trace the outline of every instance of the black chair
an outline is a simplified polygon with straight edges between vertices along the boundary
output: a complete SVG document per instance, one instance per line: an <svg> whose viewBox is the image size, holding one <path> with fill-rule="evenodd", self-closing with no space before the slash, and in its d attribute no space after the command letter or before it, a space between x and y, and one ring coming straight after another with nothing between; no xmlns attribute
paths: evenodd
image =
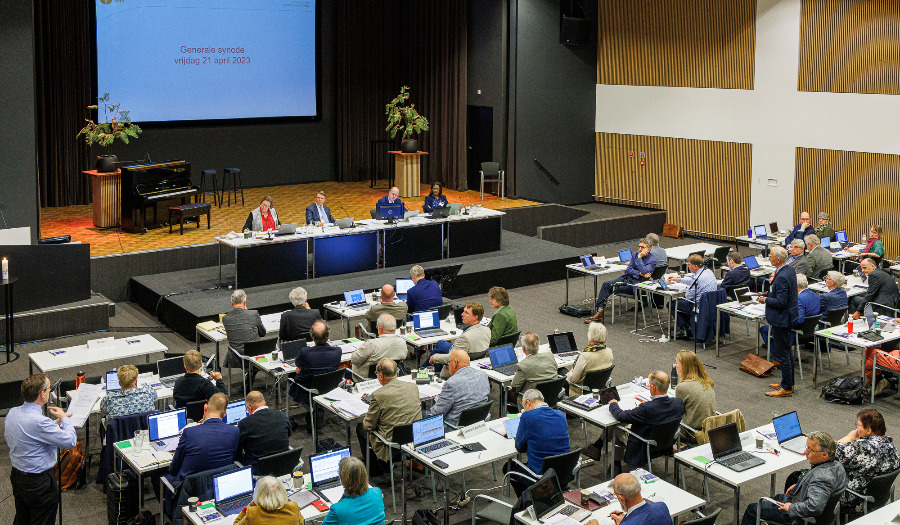
<svg viewBox="0 0 900 525"><path fill-rule="evenodd" d="M241 206L244 206L244 197L241 176L241 170L237 168L225 168L223 173L222 186L221 185L220 204L224 198L224 194L228 185L228 178L231 177L232 189L228 191L228 208L230 204L232 192L235 196L235 204L237 201L237 193L240 192L241 198Z"/></svg>
<svg viewBox="0 0 900 525"><path fill-rule="evenodd" d="M820 318L820 328L825 328L842 325L844 321L844 317L848 311L844 308L827 311L823 314L825 319ZM825 342L826 350L829 362L829 367L831 367L830 349L831 343L830 339L826 339ZM844 345L845 355L848 366L850 364L848 347Z"/></svg>
<svg viewBox="0 0 900 525"><path fill-rule="evenodd" d="M693 511L700 516L696 519L692 520L683 522L682 525L714 525L718 516L721 511L721 508L717 508L712 512L704 516L698 510Z"/></svg>
<svg viewBox="0 0 900 525"><path fill-rule="evenodd" d="M356 382L360 382L368 380L377 378L376 371L377 363L369 365L367 377L362 377L356 373L351 370L351 373ZM403 362L395 360L394 361L397 367L397 377L409 374L409 372Z"/></svg>
<svg viewBox="0 0 900 525"><path fill-rule="evenodd" d="M236 353L234 354L240 358L242 373L242 378L246 378L250 370L247 363L250 358L270 354L277 350L278 338L268 338L254 341L244 342L243 356L229 346L229 350ZM247 393L248 380L242 380L245 398ZM231 377L229 371L229 383L231 383Z"/></svg>
<svg viewBox="0 0 900 525"><path fill-rule="evenodd" d="M255 476L260 477L269 475L277 477L283 476L291 473L300 460L302 455L303 447L296 448L273 454L260 458L253 469Z"/></svg>
<svg viewBox="0 0 900 525"><path fill-rule="evenodd" d="M500 164L497 162L481 162L481 170L479 171L480 181L480 190L482 201L483 201L485 183L498 183L499 187L498 194L503 201L505 194L505 171L500 169Z"/></svg>
<svg viewBox="0 0 900 525"><path fill-rule="evenodd" d="M205 400L199 400L195 401L187 402L186 409L186 415L187 419L197 422L203 419L204 413L204 407L207 401Z"/></svg>
<svg viewBox="0 0 900 525"><path fill-rule="evenodd" d="M492 406L492 401L488 401L488 402L465 409L460 414L459 423L456 428L461 428L482 421L484 421L489 417Z"/></svg>
<svg viewBox="0 0 900 525"><path fill-rule="evenodd" d="M560 377L556 379L537 383L533 386L543 394L545 403L553 409L561 399L565 396L564 389L567 383L565 377Z"/></svg>
<svg viewBox="0 0 900 525"><path fill-rule="evenodd" d="M402 453L401 446L413 442L412 424L396 425L393 430L392 435L393 442L388 440L377 432L373 431L367 434L373 436L380 441L391 450L391 454L389 458L389 467L391 478L392 500L394 512L396 513L396 500L394 474L393 476L395 460L402 460ZM365 453L366 466L367 472L370 467L369 461L370 455L367 450ZM433 497L435 497L435 492L434 479L432 474L432 487Z"/></svg>
<svg viewBox="0 0 900 525"><path fill-rule="evenodd" d="M518 342L521 332L516 332L514 333L505 335L500 337L497 341L494 347L501 346L509 344L513 344L514 345Z"/></svg>
<svg viewBox="0 0 900 525"><path fill-rule="evenodd" d="M326 393L341 385L344 381L345 373L343 367L335 370L312 376L309 380L309 386L304 386L294 377L288 379L294 384L303 390L307 392L308 398L311 429L311 433L314 445L316 442L316 429L314 404L312 400L314 396ZM290 395L286 399L286 412L289 416Z"/></svg>
<svg viewBox="0 0 900 525"><path fill-rule="evenodd" d="M716 268L716 263L720 269L727 265L727 255L731 250L731 246L723 246L715 249L713 255L707 261L707 265L714 271Z"/></svg>
<svg viewBox="0 0 900 525"><path fill-rule="evenodd" d="M208 177L212 183L213 204L218 204L218 207L221 207L221 202L219 199L219 192L217 178L217 171L213 169L201 170L200 181L199 187L200 186L202 202L206 202L206 194L209 193L206 182Z"/></svg>
<svg viewBox="0 0 900 525"><path fill-rule="evenodd" d="M22 405L21 388L22 381L13 381L9 382L0 383L0 417L5 417L9 409Z"/></svg>
<svg viewBox="0 0 900 525"><path fill-rule="evenodd" d="M613 369L616 367L614 365L604 369L586 371L582 385L572 385L580 388L585 394L595 389L603 389L608 387Z"/></svg>
<svg viewBox="0 0 900 525"><path fill-rule="evenodd" d="M377 335L377 320L369 321L369 327L368 332ZM406 325L406 319L395 318L397 329Z"/></svg>
<svg viewBox="0 0 900 525"><path fill-rule="evenodd" d="M485 351L475 352L469 353L470 362L473 361L482 359L487 356L487 350L483 350Z"/></svg>
<svg viewBox="0 0 900 525"><path fill-rule="evenodd" d="M581 449L576 449L569 452L553 456L548 456L544 458L542 465L543 472L546 473L551 469L555 471L561 490L566 491L571 483L575 480L580 468ZM530 485L537 482L542 476L530 469L515 458L510 460L519 467L522 472L511 470L504 475L509 478L515 477L526 484Z"/></svg>
<svg viewBox="0 0 900 525"><path fill-rule="evenodd" d="M895 480L900 473L900 469L899 469L877 476L872 477L867 486L865 493L859 493L848 488L847 491L859 498L863 500L863 514L868 514L871 506L871 510L875 510L882 507L887 504L889 500L893 502L893 484Z"/></svg>
<svg viewBox="0 0 900 525"><path fill-rule="evenodd" d="M651 428L647 437L640 436L633 432L630 428L624 427L619 427L625 432L644 443L646 448L647 460L647 470L652 473L652 459L659 457L665 457L666 475L668 475L668 458L674 456L674 446L677 444L680 450L680 431L681 419L677 419L669 422L655 425Z"/></svg>
<svg viewBox="0 0 900 525"><path fill-rule="evenodd" d="M797 368L799 369L801 380L803 376L800 343L802 341L806 341L814 339L819 320L821 316L819 315L805 317L804 322L800 328L792 329L792 332L794 336L794 346L796 347L797 355Z"/></svg>

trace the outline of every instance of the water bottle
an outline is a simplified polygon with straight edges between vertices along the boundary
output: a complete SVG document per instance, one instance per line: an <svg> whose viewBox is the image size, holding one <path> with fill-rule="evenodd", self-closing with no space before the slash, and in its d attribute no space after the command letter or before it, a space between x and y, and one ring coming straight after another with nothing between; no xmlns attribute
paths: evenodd
<svg viewBox="0 0 900 525"><path fill-rule="evenodd" d="M76 375L76 380L75 387L76 391L80 385L85 382L85 373L82 371L78 371Z"/></svg>
<svg viewBox="0 0 900 525"><path fill-rule="evenodd" d="M670 378L671 387L673 388L677 386L678 382L678 376L676 367L673 363L671 371Z"/></svg>

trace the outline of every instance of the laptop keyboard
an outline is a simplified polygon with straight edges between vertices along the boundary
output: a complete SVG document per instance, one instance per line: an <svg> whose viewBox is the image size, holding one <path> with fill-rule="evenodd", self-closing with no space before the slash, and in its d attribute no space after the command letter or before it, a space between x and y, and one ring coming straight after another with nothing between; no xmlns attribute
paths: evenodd
<svg viewBox="0 0 900 525"><path fill-rule="evenodd" d="M416 331L416 334L423 338L430 337L441 336L445 336L449 334L441 329L428 329L424 330Z"/></svg>
<svg viewBox="0 0 900 525"><path fill-rule="evenodd" d="M248 496L247 498L243 498L230 502L226 504L216 504L216 508L225 515L231 515L239 513L240 510L252 501L252 496Z"/></svg>
<svg viewBox="0 0 900 525"><path fill-rule="evenodd" d="M428 445L418 448L419 451L426 454L447 446L453 446L448 440L444 439Z"/></svg>
<svg viewBox="0 0 900 525"><path fill-rule="evenodd" d="M807 439L805 436L800 436L785 442L781 444L782 447L799 454L804 454L806 449Z"/></svg>
<svg viewBox="0 0 900 525"><path fill-rule="evenodd" d="M739 463L752 459L753 457L750 453L746 452L740 452L728 457L718 461L721 465L726 466L733 466Z"/></svg>
<svg viewBox="0 0 900 525"><path fill-rule="evenodd" d="M556 354L556 357L561 359L565 359L577 356L580 353L577 351L570 351L572 352L568 352Z"/></svg>
<svg viewBox="0 0 900 525"><path fill-rule="evenodd" d="M177 379L178 378L164 378L160 380L161 384L168 388L174 388L175 383Z"/></svg>
<svg viewBox="0 0 900 525"><path fill-rule="evenodd" d="M516 371L516 364L508 364L497 367L494 367L493 370L501 373L507 375L514 375Z"/></svg>
<svg viewBox="0 0 900 525"><path fill-rule="evenodd" d="M573 505L565 505L565 506L560 509L559 508L558 514L562 514L566 516L570 516L582 509Z"/></svg>

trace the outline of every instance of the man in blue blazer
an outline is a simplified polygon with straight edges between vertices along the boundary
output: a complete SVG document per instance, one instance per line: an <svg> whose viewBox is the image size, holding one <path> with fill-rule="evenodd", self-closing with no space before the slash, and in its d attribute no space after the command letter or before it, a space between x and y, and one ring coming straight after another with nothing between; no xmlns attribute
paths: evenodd
<svg viewBox="0 0 900 525"><path fill-rule="evenodd" d="M411 278L415 285L407 291L407 304L409 313L426 310L443 304L442 292L438 284L434 281L428 280L424 278L424 269L421 265L416 265L411 268L410 273Z"/></svg>
<svg viewBox="0 0 900 525"><path fill-rule="evenodd" d="M318 320L313 323L310 332L314 346L303 347L295 360L297 377L297 381L304 386L309 386L312 376L336 370L340 366L342 353L340 348L328 344L329 332L326 322ZM289 388L290 395L299 403L307 404L308 396L306 391L293 384Z"/></svg>
<svg viewBox="0 0 900 525"><path fill-rule="evenodd" d="M626 472L615 477L612 484L612 491L624 511L612 511L609 516L616 525L657 525L670 523L672 519L667 505L663 502L652 502L643 500L641 493L641 485L634 475ZM585 525L597 524L597 520L592 520Z"/></svg>
<svg viewBox="0 0 900 525"><path fill-rule="evenodd" d="M521 416L515 439L515 445L517 452L527 452L527 461L526 465L530 470L539 475L543 474L543 462L544 458L565 453L570 451L570 445L568 427L565 416L561 411L549 407L545 402L543 394L538 389L530 389L523 394L523 403L524 411ZM517 494L521 494L529 485L515 476L510 476L510 482ZM509 468L515 468L514 463L510 461Z"/></svg>
<svg viewBox="0 0 900 525"><path fill-rule="evenodd" d="M617 420L624 424L631 424L631 431L642 437L648 437L652 428L657 425L665 424L682 418L685 412L684 401L676 397L667 396L669 385L669 377L665 372L657 370L651 373L649 377L649 388L652 400L638 404L636 408L629 410L622 410L614 399L609 405L610 414ZM629 435L624 457L625 463L637 467L647 467L646 445L634 436Z"/></svg>
<svg viewBox="0 0 900 525"><path fill-rule="evenodd" d="M808 282L806 276L802 274L796 274L798 294L798 316L794 321L792 327L796 329L802 327L807 317L819 315L821 312L821 301L820 296L808 288ZM764 342L768 341L768 337L770 326L764 325L759 328L761 337ZM791 336L789 345L793 345L794 340ZM777 388L778 384L776 384L771 388Z"/></svg>
<svg viewBox="0 0 900 525"><path fill-rule="evenodd" d="M775 390L765 393L771 397L783 397L792 395L794 386L793 358L790 341L793 321L799 317L797 282L797 275L793 267L786 264L788 255L786 249L779 247L775 247L770 250L769 260L776 269L771 278L771 285L767 296L759 297L758 302L765 304L766 312L766 319L771 328L771 352L773 360L779 361L782 374L782 383L774 383L769 385Z"/></svg>
<svg viewBox="0 0 900 525"><path fill-rule="evenodd" d="M728 253L726 260L729 270L725 275L722 281L721 286L727 290L739 286L748 284L751 279L751 274L749 268L744 264L741 256L736 250Z"/></svg>
<svg viewBox="0 0 900 525"><path fill-rule="evenodd" d="M825 277L825 282L828 292L820 296L820 310L823 316L829 312L835 310L846 310L848 307L848 299L846 291L843 287L846 283L846 278L840 272L834 271L828 271Z"/></svg>
<svg viewBox="0 0 900 525"><path fill-rule="evenodd" d="M330 208L324 205L326 199L326 195L322 190L316 193L315 203L306 208L306 225L322 226L325 223L335 223L334 219L331 213Z"/></svg>
<svg viewBox="0 0 900 525"><path fill-rule="evenodd" d="M811 219L808 212L801 212L799 220L800 222L796 225L785 239L784 246L788 247L794 239L803 240L808 235L815 235L815 230L811 224Z"/></svg>
<svg viewBox="0 0 900 525"><path fill-rule="evenodd" d="M399 204L403 206L404 212L407 211L405 206L399 197L399 189L396 187L392 187L389 191L388 195L382 197L376 202L376 208L378 204Z"/></svg>
<svg viewBox="0 0 900 525"><path fill-rule="evenodd" d="M204 419L202 424L185 428L180 438L166 477L173 484L181 481L187 475L226 466L232 463L237 449L240 431L237 427L225 424L224 419L228 398L223 393L215 393L204 407Z"/></svg>

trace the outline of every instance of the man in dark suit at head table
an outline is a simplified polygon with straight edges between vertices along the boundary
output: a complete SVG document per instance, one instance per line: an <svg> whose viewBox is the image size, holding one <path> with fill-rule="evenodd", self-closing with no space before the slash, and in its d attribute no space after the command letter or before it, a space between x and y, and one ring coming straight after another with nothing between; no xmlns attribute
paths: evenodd
<svg viewBox="0 0 900 525"><path fill-rule="evenodd" d="M260 314L255 310L248 310L246 306L247 296L243 290L238 289L232 293L231 302L233 309L222 318L222 323L225 329L229 348L223 366L231 368L241 368L240 358L233 353L244 355L244 343L255 341L266 334L266 330L261 320ZM252 379L256 371L255 367L250 367L249 377L245 379L248 391L252 389Z"/></svg>
<svg viewBox="0 0 900 525"><path fill-rule="evenodd" d="M331 213L330 208L324 205L326 198L324 191L320 191L316 193L315 203L306 208L306 225L322 226L326 223L335 223L334 219Z"/></svg>
<svg viewBox="0 0 900 525"><path fill-rule="evenodd" d="M322 318L318 311L310 308L307 299L307 293L305 289L301 287L297 287L292 290L289 295L289 299L294 307L293 309L283 313L280 320L279 339L283 342L296 340L301 338L303 333L308 333L311 329L313 323L317 320L321 320Z"/></svg>
<svg viewBox="0 0 900 525"><path fill-rule="evenodd" d="M270 410L262 393L258 391L252 391L246 395L246 405L249 415L238 423L238 428L240 432L237 453L237 457L244 465L256 463L260 458L288 450L291 431L291 425L286 415L281 410Z"/></svg>
<svg viewBox="0 0 900 525"><path fill-rule="evenodd" d="M376 202L376 208L378 204L398 204L403 206L404 213L407 209L399 197L399 189L396 187L392 187L387 195L382 197Z"/></svg>

